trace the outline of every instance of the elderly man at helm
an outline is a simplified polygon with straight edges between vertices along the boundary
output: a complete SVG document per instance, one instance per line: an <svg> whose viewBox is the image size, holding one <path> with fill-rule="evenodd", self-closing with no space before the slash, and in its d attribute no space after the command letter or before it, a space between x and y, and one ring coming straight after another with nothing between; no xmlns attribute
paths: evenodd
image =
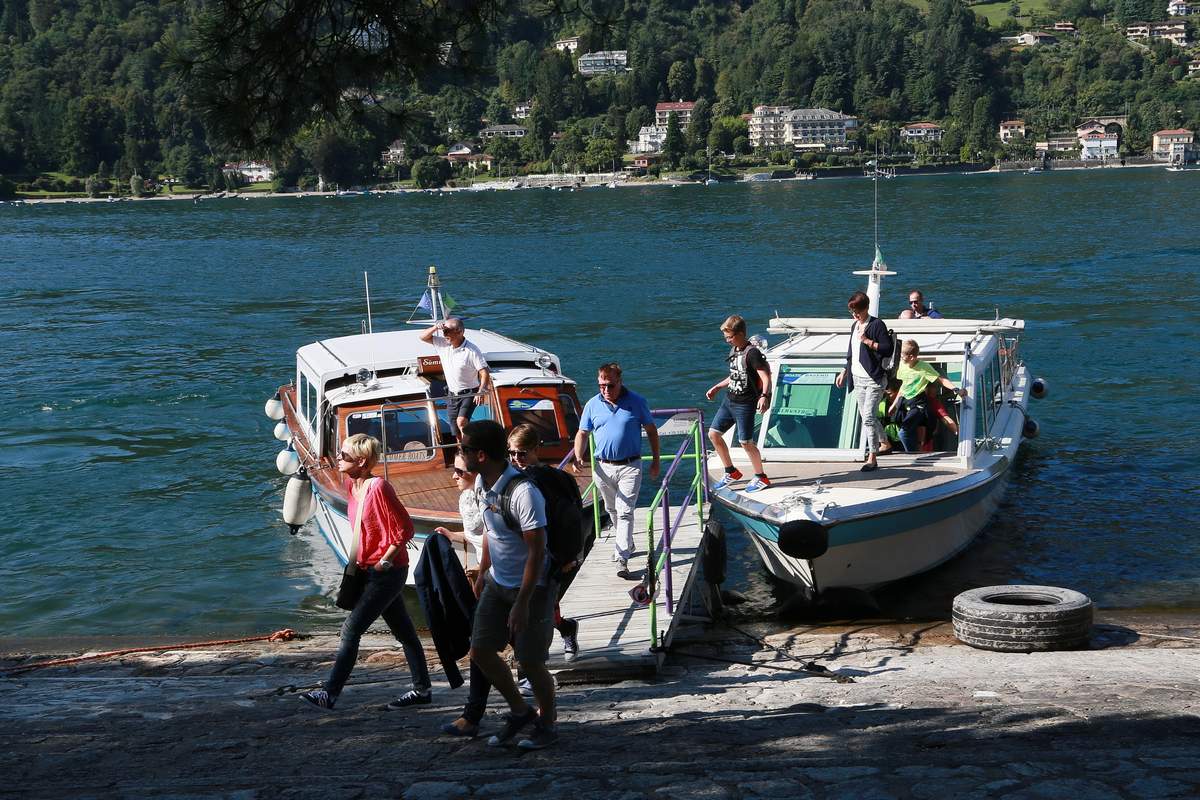
<svg viewBox="0 0 1200 800"><path fill-rule="evenodd" d="M464 323L459 317L449 317L425 330L420 337L421 341L434 346L440 359L447 386L449 415L451 419L451 431L457 440L461 437L461 431L470 420L480 396L486 397L491 385L489 369L484 355L476 345L466 340Z"/></svg>

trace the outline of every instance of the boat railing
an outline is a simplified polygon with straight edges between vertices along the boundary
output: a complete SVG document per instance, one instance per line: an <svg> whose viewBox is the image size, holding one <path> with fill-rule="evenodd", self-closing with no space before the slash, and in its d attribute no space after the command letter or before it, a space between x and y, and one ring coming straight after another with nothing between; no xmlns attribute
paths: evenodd
<svg viewBox="0 0 1200 800"><path fill-rule="evenodd" d="M662 633L658 630L657 599L664 591L667 614L675 615L676 598L672 578L673 553L672 548L674 537L693 505L697 523L702 528L705 520L707 443L703 423L703 412L696 408L652 409L652 417L668 420L658 429L661 437L681 437L682 441L660 476L659 486L649 507L646 532L647 562L644 599L650 609L650 640L654 649L662 646ZM681 466L686 464L693 465L693 474L682 489L683 494L673 494L671 483ZM594 530L599 534L600 498L595 477L583 493L592 497ZM596 476L596 460L594 438L589 434L589 456L592 475ZM563 467L572 460L569 454L559 466ZM643 454L642 461L652 460L653 456ZM675 492L679 493L681 487L675 487Z"/></svg>

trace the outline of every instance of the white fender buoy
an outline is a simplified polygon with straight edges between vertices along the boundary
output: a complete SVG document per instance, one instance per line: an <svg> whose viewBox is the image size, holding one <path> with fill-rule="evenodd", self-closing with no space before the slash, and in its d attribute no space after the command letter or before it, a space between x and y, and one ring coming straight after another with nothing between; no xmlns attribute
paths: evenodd
<svg viewBox="0 0 1200 800"><path fill-rule="evenodd" d="M1048 383L1043 377L1035 377L1031 383L1030 388L1030 395L1036 399L1042 399L1048 395Z"/></svg>
<svg viewBox="0 0 1200 800"><path fill-rule="evenodd" d="M270 420L278 421L284 419L284 410L283 405L277 394L267 400L264 407L264 412Z"/></svg>
<svg viewBox="0 0 1200 800"><path fill-rule="evenodd" d="M280 441L288 442L292 439L292 435L286 422L281 421L276 424L273 431L273 437Z"/></svg>
<svg viewBox="0 0 1200 800"><path fill-rule="evenodd" d="M1034 418L1026 418L1023 428L1023 436L1027 439L1036 439L1040 431L1040 425Z"/></svg>
<svg viewBox="0 0 1200 800"><path fill-rule="evenodd" d="M280 451L276 459L276 466L279 472L283 475L291 475L297 472L300 467L300 461L297 453L290 446Z"/></svg>
<svg viewBox="0 0 1200 800"><path fill-rule="evenodd" d="M315 504L310 479L306 471L301 471L297 474L292 476L287 483L285 490L282 514L284 522L288 525L293 534L315 514Z"/></svg>

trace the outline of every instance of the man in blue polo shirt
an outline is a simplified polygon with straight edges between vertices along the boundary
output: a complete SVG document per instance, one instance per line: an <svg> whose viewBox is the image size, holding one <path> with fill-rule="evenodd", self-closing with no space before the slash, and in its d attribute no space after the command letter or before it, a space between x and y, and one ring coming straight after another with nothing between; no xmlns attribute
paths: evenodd
<svg viewBox="0 0 1200 800"><path fill-rule="evenodd" d="M600 365L598 372L599 393L586 402L575 441L575 458L578 466L588 465L588 433L594 433L596 464L594 477L615 528L615 543L613 559L618 564L618 576L625 578L629 576L628 561L635 551L633 528L634 514L641 483L641 427L649 441L653 459L650 468L651 480L658 480L660 469L660 450L658 433L645 398L622 386L622 370L615 361Z"/></svg>

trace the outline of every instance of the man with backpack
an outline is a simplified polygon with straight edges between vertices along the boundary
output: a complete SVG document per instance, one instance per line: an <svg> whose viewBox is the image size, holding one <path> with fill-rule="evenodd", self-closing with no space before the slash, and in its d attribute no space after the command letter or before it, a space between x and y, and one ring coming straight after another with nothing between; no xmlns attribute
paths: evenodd
<svg viewBox="0 0 1200 800"><path fill-rule="evenodd" d="M607 362L598 368L599 393L586 402L575 441L575 461L578 466L588 465L588 433L594 433L596 462L594 477L616 532L613 559L617 564L617 575L623 578L629 578L628 561L636 550L634 539L634 511L638 498L642 476L641 463L642 454L641 433L645 431L652 453L650 475L652 480L658 480L660 469L660 448L657 428L645 399L622 385L622 369L616 362Z"/></svg>
<svg viewBox="0 0 1200 800"><path fill-rule="evenodd" d="M554 681L546 666L553 629L553 610L557 592L547 548L545 500L537 487L508 462L505 429L497 422L483 419L465 425L459 449L468 467L478 475L475 487L486 529L475 588L479 598L473 621L470 657L509 704L510 712L502 729L488 740L489 746L506 746L515 741L520 749L537 750L557 742ZM532 684L537 710L524 700L500 654L511 640L518 663ZM520 481L510 492L505 491L514 478ZM532 725L532 729L524 738L519 735Z"/></svg>

